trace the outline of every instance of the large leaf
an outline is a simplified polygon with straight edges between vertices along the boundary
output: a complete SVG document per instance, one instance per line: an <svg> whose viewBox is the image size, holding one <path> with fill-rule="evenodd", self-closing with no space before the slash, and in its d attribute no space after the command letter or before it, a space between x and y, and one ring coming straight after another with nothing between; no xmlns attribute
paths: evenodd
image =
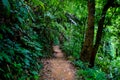
<svg viewBox="0 0 120 80"><path fill-rule="evenodd" d="M7 11L8 16L10 12L10 5L8 0L2 0L2 2L4 6Z"/></svg>

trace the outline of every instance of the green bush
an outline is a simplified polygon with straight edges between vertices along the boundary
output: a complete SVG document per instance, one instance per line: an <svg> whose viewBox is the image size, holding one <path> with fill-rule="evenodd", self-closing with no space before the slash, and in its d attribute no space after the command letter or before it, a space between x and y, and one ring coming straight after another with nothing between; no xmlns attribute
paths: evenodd
<svg viewBox="0 0 120 80"><path fill-rule="evenodd" d="M1 75L0 79L5 80L32 80L30 79L38 80L39 78L39 72L41 68L42 67L40 61L38 60L41 56L42 57L41 49L42 49L41 43L39 42L38 35L33 29L30 25L34 20L33 13L30 7L24 0L6 0L2 0L1 7L2 8L5 10L1 11L0 11L2 16L0 16L2 20L1 19L0 32L1 32L0 35L0 77Z"/></svg>

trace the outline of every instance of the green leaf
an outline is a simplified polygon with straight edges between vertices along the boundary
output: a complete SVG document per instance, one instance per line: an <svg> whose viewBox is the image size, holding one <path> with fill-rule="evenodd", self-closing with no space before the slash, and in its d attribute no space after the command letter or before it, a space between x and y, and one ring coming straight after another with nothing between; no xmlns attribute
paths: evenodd
<svg viewBox="0 0 120 80"><path fill-rule="evenodd" d="M1 67L0 69L0 73L1 71L4 72L4 71Z"/></svg>
<svg viewBox="0 0 120 80"><path fill-rule="evenodd" d="M19 17L17 17L19 22L20 22L22 25L24 21L23 18Z"/></svg>
<svg viewBox="0 0 120 80"><path fill-rule="evenodd" d="M6 10L7 10L7 13L9 16L10 12L10 5L8 0L2 0L2 2Z"/></svg>
<svg viewBox="0 0 120 80"><path fill-rule="evenodd" d="M40 6L44 9L45 9L44 4L44 3L39 0L33 0L31 1L35 4L33 5Z"/></svg>
<svg viewBox="0 0 120 80"><path fill-rule="evenodd" d="M0 53L1 59L5 58L4 59L8 62L11 63L11 61L10 56L3 52Z"/></svg>
<svg viewBox="0 0 120 80"><path fill-rule="evenodd" d="M25 54L28 53L30 53L30 51L26 49L21 49L21 52Z"/></svg>
<svg viewBox="0 0 120 80"><path fill-rule="evenodd" d="M30 72L34 75L38 75L38 73L39 72L35 71Z"/></svg>
<svg viewBox="0 0 120 80"><path fill-rule="evenodd" d="M0 39L3 39L3 35L1 33L0 35Z"/></svg>
<svg viewBox="0 0 120 80"><path fill-rule="evenodd" d="M3 58L0 54L0 59L2 62Z"/></svg>
<svg viewBox="0 0 120 80"><path fill-rule="evenodd" d="M25 65L30 66L30 61L28 59L24 59L24 61Z"/></svg>

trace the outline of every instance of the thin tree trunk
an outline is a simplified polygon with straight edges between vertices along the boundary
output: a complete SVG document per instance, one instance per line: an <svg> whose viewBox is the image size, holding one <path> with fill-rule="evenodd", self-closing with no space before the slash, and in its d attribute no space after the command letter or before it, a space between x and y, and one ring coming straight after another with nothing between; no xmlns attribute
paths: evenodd
<svg viewBox="0 0 120 80"><path fill-rule="evenodd" d="M95 7L95 0L88 0L88 29L87 27L85 38L85 42L84 42L82 50L80 54L80 57L82 61L89 62L90 61L91 53L93 46L94 32L94 21Z"/></svg>

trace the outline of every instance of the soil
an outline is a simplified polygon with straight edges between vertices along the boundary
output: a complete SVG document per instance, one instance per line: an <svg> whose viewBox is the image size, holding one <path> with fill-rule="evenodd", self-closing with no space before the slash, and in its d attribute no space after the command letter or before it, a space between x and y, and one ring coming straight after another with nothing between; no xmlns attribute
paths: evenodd
<svg viewBox="0 0 120 80"><path fill-rule="evenodd" d="M54 54L53 52L54 58L50 59L43 59L42 62L44 67L43 68L41 74L40 80L75 80L75 73L76 71L74 67L71 63L70 61L66 60L62 51L59 47L60 46L53 46L53 48Z"/></svg>

